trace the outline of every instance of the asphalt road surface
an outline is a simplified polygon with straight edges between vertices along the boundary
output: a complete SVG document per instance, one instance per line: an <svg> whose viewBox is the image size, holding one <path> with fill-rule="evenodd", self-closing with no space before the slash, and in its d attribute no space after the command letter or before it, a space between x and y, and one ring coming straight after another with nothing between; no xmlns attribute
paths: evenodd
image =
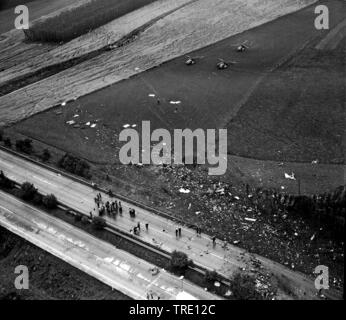
<svg viewBox="0 0 346 320"><path fill-rule="evenodd" d="M130 234L130 230L140 222L142 229L138 238L143 241L157 246L168 252L178 250L186 253L195 264L211 270L215 270L227 278L231 277L240 268L255 269L255 264L260 262L263 271L287 277L296 290L307 298L316 298L316 291L314 284L314 280L298 272L291 270L280 264L260 256L248 253L244 250L229 244L225 245L218 239L214 249L211 239L208 235L203 234L197 238L195 230L179 225L168 219L122 201L123 215L115 218L104 216L108 223L121 230ZM42 194L54 193L60 202L89 216L90 212L96 212L94 199L97 192L90 187L80 183L21 158L0 150L0 168L9 178L21 183L28 181L34 184ZM176 238L174 230L178 227L182 228L182 238ZM136 211L136 218L132 219L127 211L133 207ZM103 201L107 201L109 197L103 193L102 197ZM149 231L145 231L144 223L149 223Z"/></svg>
<svg viewBox="0 0 346 320"><path fill-rule="evenodd" d="M152 275L150 269L155 268L153 265L90 235L29 205L22 202L0 191L0 224L11 231L72 265L114 288L135 299L147 299L147 294L151 293L154 300L156 299L175 300L182 296L198 299L213 300L220 298L191 283L169 273L162 269L157 275Z"/></svg>

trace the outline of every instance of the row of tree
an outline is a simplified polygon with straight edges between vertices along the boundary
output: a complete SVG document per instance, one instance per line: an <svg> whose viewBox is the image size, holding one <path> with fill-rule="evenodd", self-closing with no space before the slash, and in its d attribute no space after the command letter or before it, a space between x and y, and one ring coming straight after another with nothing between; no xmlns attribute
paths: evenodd
<svg viewBox="0 0 346 320"><path fill-rule="evenodd" d="M19 139L15 141L15 146L17 151L30 155L32 155L34 152L33 144L31 139L26 138L24 139ZM5 137L3 132L0 129L0 141L3 141L5 147L10 148L12 148L12 142L10 138L9 137ZM51 157L50 151L48 149L44 149L41 154L37 155L43 162L47 162Z"/></svg>
<svg viewBox="0 0 346 320"><path fill-rule="evenodd" d="M26 201L34 203L36 205L43 205L47 209L51 210L56 208L58 204L57 199L54 194L41 195L32 183L28 182L24 182L19 189L14 190L15 195ZM1 169L0 174L0 188L6 190L13 190L15 186L15 183L5 175Z"/></svg>
<svg viewBox="0 0 346 320"><path fill-rule="evenodd" d="M87 179L91 179L90 166L86 161L70 154L67 153L63 156L62 156L58 162L58 166L63 169L73 174L78 175ZM34 148L31 139L26 138L24 139L20 139L16 140L15 145L17 151L30 155L34 154ZM51 157L51 153L48 149L44 149L41 154L35 154L44 162L49 161ZM3 141L5 146L12 149L12 144L11 139L7 137L5 139L3 131L0 130L0 141Z"/></svg>

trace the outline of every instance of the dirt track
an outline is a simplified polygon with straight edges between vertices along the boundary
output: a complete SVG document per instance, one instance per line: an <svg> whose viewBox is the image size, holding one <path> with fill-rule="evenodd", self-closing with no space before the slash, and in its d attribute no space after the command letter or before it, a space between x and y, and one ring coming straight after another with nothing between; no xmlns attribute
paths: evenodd
<svg viewBox="0 0 346 320"><path fill-rule="evenodd" d="M245 2L236 0L218 0L214 2L212 8L207 0L199 0L164 18L156 23L148 29L135 41L124 47L108 52L49 78L16 91L0 98L0 113L1 121L0 125L20 120L36 113L47 109L54 105L66 100L75 98L97 90L160 64L168 60L194 50L216 42L232 35L256 26L303 7L310 3L314 0L295 1L291 0L273 1L254 0Z"/></svg>

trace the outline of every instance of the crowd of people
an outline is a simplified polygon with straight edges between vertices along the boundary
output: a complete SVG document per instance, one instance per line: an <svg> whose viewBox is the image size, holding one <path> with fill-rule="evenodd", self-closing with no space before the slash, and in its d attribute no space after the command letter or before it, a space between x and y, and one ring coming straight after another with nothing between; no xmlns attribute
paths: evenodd
<svg viewBox="0 0 346 320"><path fill-rule="evenodd" d="M108 201L103 201L101 193L97 193L96 197L94 199L95 204L94 213L96 212L101 217L105 215L115 218L119 214L121 217L123 213L123 208L121 202L116 200L111 201L107 200ZM134 227L130 229L130 233L139 236L142 229L139 220ZM182 227L175 227L175 236L177 240L182 237ZM129 208L128 211L131 219L136 218L136 212L134 208ZM196 233L197 237L202 237L202 230L200 226L196 226ZM149 232L149 223L147 221L144 225L145 232ZM213 247L217 246L216 245L216 237L214 236L211 238ZM94 212L90 211L90 218L93 219L93 213ZM163 230L164 232L167 230Z"/></svg>

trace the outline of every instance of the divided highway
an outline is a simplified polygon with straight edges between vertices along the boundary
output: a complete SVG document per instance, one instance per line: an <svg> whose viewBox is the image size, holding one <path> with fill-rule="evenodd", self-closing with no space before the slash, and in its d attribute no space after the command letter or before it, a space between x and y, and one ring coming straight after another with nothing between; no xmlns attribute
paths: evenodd
<svg viewBox="0 0 346 320"><path fill-rule="evenodd" d="M240 268L254 268L259 261L263 271L286 277L295 289L303 294L308 298L316 298L316 291L314 281L301 273L290 270L282 265L260 256L251 254L244 250L229 244L225 249L219 241L213 249L211 238L203 233L201 237L196 237L196 231L181 225L182 231L182 237L178 240L175 235L176 223L171 220L135 206L128 202L121 201L124 211L122 216L117 215L117 219L105 217L108 223L118 229L129 234L131 229L140 222L143 228L145 223L149 223L149 232L142 231L137 238L149 244L154 245L169 253L175 250L184 252L199 266L211 270L215 270L226 278L230 278ZM17 156L0 150L0 168L9 178L21 183L28 181L34 184L42 194L51 193L55 194L60 202L89 216L89 212L95 208L94 198L97 192L93 188ZM136 219L131 219L128 213L128 208L134 208L136 212ZM110 198L105 194L101 194L104 201Z"/></svg>
<svg viewBox="0 0 346 320"><path fill-rule="evenodd" d="M94 237L63 221L55 218L0 191L0 225L70 264L134 299L147 299L147 293L152 292L153 299L178 300L184 298L211 300L220 299L220 298L187 281L182 282L179 278L161 269L158 275L153 276L150 270L155 266L149 263Z"/></svg>

